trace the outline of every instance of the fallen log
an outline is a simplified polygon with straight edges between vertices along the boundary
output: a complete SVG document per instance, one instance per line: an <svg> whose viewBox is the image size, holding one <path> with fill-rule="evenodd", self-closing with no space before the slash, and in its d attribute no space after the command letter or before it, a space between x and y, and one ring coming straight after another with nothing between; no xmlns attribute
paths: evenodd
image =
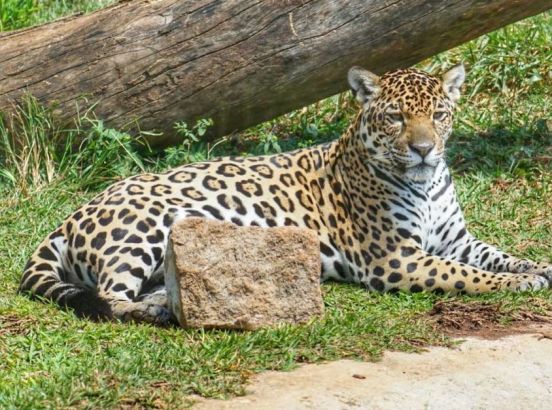
<svg viewBox="0 0 552 410"><path fill-rule="evenodd" d="M552 8L551 0L348 0L138 0L122 3L89 15L69 18L34 28L0 34L0 110L9 112L25 92L32 94L42 103L54 106L56 115L67 122L76 114L77 108L84 110L94 105L95 114L114 127L137 127L163 132L149 142L161 147L176 141L173 124L181 119L191 123L200 118L212 118L215 124L208 137L221 136L247 127L347 89L346 72L351 65L361 65L377 73L401 66L407 66L499 27Z"/></svg>

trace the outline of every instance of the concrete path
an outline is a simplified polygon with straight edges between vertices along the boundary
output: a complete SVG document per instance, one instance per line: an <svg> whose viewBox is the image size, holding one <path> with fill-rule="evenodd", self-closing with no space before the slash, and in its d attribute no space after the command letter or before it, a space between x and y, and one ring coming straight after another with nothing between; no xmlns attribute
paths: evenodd
<svg viewBox="0 0 552 410"><path fill-rule="evenodd" d="M541 335L522 334L491 341L469 337L455 349L431 348L426 353L416 354L387 352L381 361L373 363L344 360L323 364L305 365L291 372L265 372L254 377L247 389L248 395L225 401L201 399L193 406L194 410L236 410L363 409L498 409L502 410L513 409L552 409L552 340Z"/></svg>

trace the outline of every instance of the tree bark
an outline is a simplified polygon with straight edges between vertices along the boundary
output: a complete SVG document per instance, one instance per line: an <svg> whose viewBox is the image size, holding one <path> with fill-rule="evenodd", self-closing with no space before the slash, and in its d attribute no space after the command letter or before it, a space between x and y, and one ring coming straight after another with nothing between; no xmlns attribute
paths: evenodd
<svg viewBox="0 0 552 410"><path fill-rule="evenodd" d="M209 137L226 135L347 89L346 72L351 65L360 65L379 73L401 66L407 66L509 23L544 11L552 7L552 0L184 0L137 0L120 4L89 15L69 18L30 29L0 34L0 109L9 112L24 93L31 93L42 103L54 106L56 115L68 122L76 113L94 106L94 113L113 127L130 127L163 132L149 142L161 147L176 142L173 123L182 120L192 123L199 118L211 118L216 122Z"/></svg>

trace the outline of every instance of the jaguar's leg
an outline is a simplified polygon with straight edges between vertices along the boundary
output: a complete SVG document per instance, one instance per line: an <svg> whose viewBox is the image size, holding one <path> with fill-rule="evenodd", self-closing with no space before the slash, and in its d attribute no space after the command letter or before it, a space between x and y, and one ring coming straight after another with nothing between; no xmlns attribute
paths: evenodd
<svg viewBox="0 0 552 410"><path fill-rule="evenodd" d="M415 292L425 290L439 292L477 294L505 290L515 291L536 290L549 287L548 280L544 277L536 274L528 273L515 274L506 272L493 272L468 265L464 263L428 254L414 246L402 246L395 255L373 260L362 282L371 289L379 291L400 290Z"/></svg>
<svg viewBox="0 0 552 410"><path fill-rule="evenodd" d="M478 240L468 233L459 237L457 241L443 251L442 256L482 269L493 272L531 273L541 275L552 281L552 265L544 263L538 263L528 260L515 257L499 250L494 246Z"/></svg>
<svg viewBox="0 0 552 410"><path fill-rule="evenodd" d="M99 277L98 288L98 293L101 298L108 302L114 318L124 321L146 322L161 325L165 325L171 322L171 315L167 309L166 294L161 284L153 288L148 284L152 282L152 267L146 264L139 258L126 254L117 256L117 262L112 264L108 263Z"/></svg>

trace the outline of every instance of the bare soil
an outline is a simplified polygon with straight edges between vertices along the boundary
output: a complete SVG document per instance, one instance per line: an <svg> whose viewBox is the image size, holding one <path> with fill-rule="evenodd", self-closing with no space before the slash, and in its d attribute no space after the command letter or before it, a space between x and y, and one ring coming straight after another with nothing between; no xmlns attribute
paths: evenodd
<svg viewBox="0 0 552 410"><path fill-rule="evenodd" d="M444 300L435 303L428 315L429 319L437 330L453 337L472 336L481 338L494 339L508 335L541 332L552 327L552 313L545 310L541 315L525 308L518 311L511 311L499 303L468 302L469 303L452 300Z"/></svg>

